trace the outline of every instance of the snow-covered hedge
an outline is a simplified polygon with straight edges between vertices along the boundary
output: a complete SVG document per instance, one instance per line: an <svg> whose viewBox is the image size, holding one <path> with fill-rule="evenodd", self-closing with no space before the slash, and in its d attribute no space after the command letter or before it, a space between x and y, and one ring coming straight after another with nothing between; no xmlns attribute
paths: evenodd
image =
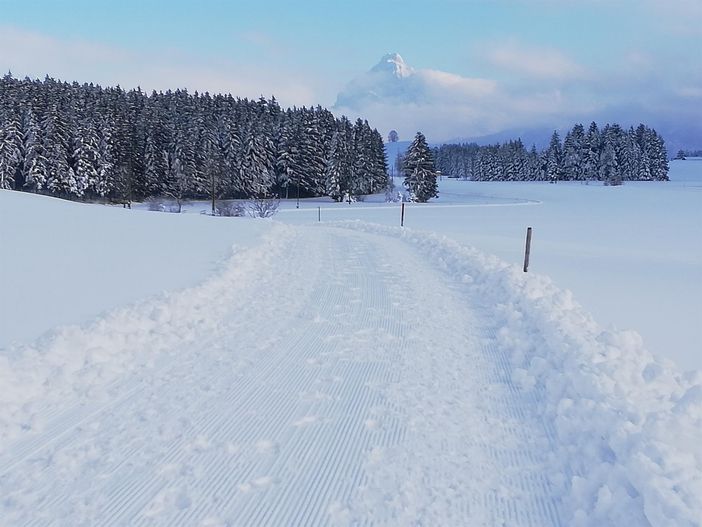
<svg viewBox="0 0 702 527"><path fill-rule="evenodd" d="M602 329L574 300L570 292L559 289L547 277L523 273L521 269L435 234L358 222L340 222L332 225L401 238L418 247L473 294L497 307L496 336L499 345L510 359L514 382L524 390L539 390L542 407L539 411L546 426L553 427L555 438L554 450L549 455L549 478L561 494L561 518L571 526L598 525L702 526L702 372L683 374L672 364L661 361L647 352L637 332Z"/></svg>

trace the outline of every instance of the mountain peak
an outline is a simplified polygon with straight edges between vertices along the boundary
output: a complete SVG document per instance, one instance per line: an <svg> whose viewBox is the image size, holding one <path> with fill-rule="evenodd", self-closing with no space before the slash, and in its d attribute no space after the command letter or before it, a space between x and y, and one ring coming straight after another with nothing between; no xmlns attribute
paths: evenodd
<svg viewBox="0 0 702 527"><path fill-rule="evenodd" d="M388 53L382 57L378 64L371 69L372 72L386 72L390 73L397 78L405 78L409 76L413 73L413 69L405 63L401 56L397 53Z"/></svg>

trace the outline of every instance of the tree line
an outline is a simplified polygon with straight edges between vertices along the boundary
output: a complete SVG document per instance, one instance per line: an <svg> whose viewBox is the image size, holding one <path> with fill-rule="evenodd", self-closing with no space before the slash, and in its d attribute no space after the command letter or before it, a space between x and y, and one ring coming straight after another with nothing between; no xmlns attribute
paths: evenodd
<svg viewBox="0 0 702 527"><path fill-rule="evenodd" d="M254 100L236 98L231 95L190 94L185 90L145 93L138 89L126 91L117 86L104 88L98 85L60 82L48 77L44 80L16 79L9 74L0 79L0 188L37 192L72 199L108 199L122 202L139 201L156 196L168 196L176 200L215 197L219 199L260 197L329 196L338 201L346 197L382 191L387 183L387 169L382 135L363 120L349 121L346 117L336 118L330 111L319 106L282 109L274 98Z"/></svg>
<svg viewBox="0 0 702 527"><path fill-rule="evenodd" d="M625 129L618 124L606 124L601 130L594 121L586 131L582 124L576 124L566 135L562 142L557 131L553 133L548 147L539 153L534 145L529 151L519 139L502 144L479 146L475 144L443 145L436 150L436 164L442 174L452 177L482 181L602 181L606 184L615 185L627 180L651 181L656 180L668 180L668 158L663 138L653 129L641 124L636 128Z"/></svg>

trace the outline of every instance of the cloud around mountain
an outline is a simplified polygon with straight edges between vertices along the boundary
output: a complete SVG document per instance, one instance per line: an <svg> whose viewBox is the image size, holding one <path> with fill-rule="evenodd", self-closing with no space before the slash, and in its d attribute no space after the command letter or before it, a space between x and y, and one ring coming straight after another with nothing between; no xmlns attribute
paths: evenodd
<svg viewBox="0 0 702 527"><path fill-rule="evenodd" d="M335 107L359 110L370 104L378 103L393 104L433 104L437 99L453 101L487 96L497 88L495 82L483 79L462 77L451 73L428 69L417 70L406 64L399 54L393 53L386 55L369 71L350 82L343 91L338 94Z"/></svg>
<svg viewBox="0 0 702 527"><path fill-rule="evenodd" d="M358 117L366 118L384 132L396 128L402 140L411 138L417 130L421 130L433 141L480 137L512 130L521 130L525 133L569 127L575 122L616 121L626 126L645 122L657 128L665 135L675 135L675 144L692 147L702 134L702 89L669 89L665 82L652 82L662 74L652 65L646 70L640 66L641 58L624 57L621 71L594 71L576 62L558 50L528 47L513 41L494 44L482 57L495 74L495 79L465 76L433 69L419 69L408 65L398 53L387 54L374 66L348 83L337 96L334 109L353 118ZM690 86L698 86L697 80L688 74Z"/></svg>
<svg viewBox="0 0 702 527"><path fill-rule="evenodd" d="M422 129L434 139L442 140L450 137L493 133L514 125L514 116L529 115L532 121L539 115L543 117L559 111L564 111L561 94L555 91L525 94L511 94L495 80L476 77L467 77L452 73L433 69L416 69L406 63L398 53L384 55L379 63L347 84L337 97L334 108L341 113L369 118L377 127L397 129L403 137L409 137L418 129Z"/></svg>

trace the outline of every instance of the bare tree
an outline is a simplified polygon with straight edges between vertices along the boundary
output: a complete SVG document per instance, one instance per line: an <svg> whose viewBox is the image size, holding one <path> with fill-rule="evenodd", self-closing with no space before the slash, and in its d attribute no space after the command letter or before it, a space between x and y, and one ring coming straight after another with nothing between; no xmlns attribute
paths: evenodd
<svg viewBox="0 0 702 527"><path fill-rule="evenodd" d="M256 198L247 202L247 208L250 215L256 218L265 218L273 216L277 213L280 202L280 200L276 198Z"/></svg>

